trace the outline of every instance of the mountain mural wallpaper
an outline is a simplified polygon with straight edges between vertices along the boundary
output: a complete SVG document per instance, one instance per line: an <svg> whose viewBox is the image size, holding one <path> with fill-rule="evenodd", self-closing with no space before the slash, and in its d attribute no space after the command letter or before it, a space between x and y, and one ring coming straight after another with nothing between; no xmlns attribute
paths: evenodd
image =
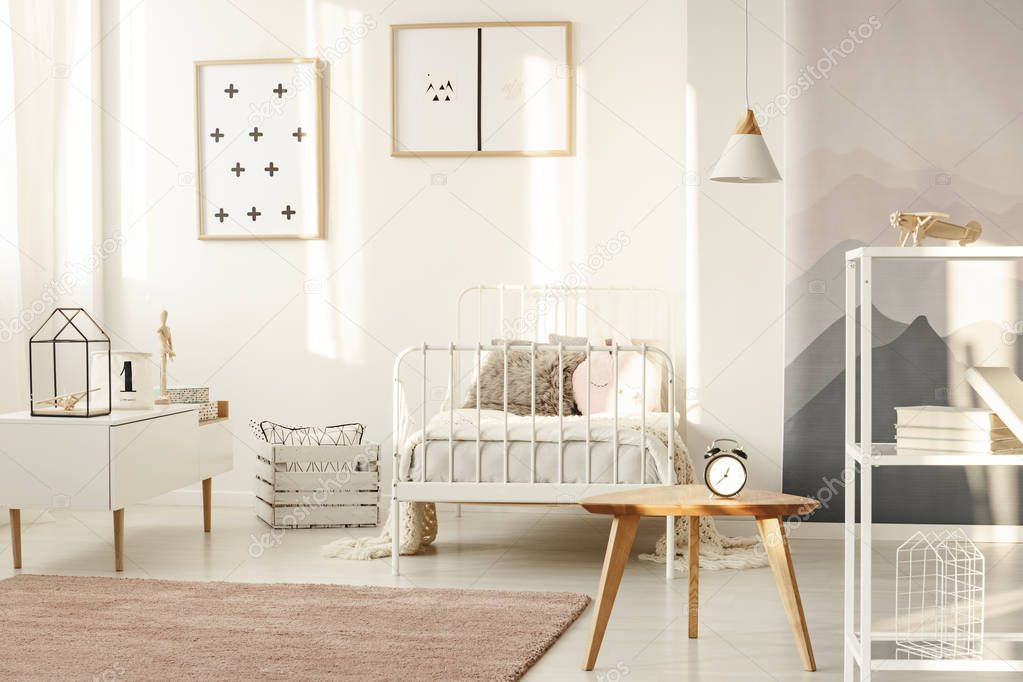
<svg viewBox="0 0 1023 682"><path fill-rule="evenodd" d="M1022 245L1023 241L1023 96L1015 66L1023 60L1023 3L993 0L982 4L949 0L895 0L837 3L789 0L786 15L786 91L757 107L758 118L785 117L786 280L784 490L817 497L827 488L833 496L813 521L841 521L843 513L842 493L844 389L844 252L862 245L893 246L897 235L887 220L893 211L944 211L959 225L976 218L984 229L979 245ZM918 404L980 406L980 401L962 378L970 365L1006 365L1023 372L1023 276L1017 264L899 263L875 263L873 290L874 441L893 442L896 406ZM898 467L875 477L875 521L900 523L1023 524L1023 481L1015 467Z"/></svg>

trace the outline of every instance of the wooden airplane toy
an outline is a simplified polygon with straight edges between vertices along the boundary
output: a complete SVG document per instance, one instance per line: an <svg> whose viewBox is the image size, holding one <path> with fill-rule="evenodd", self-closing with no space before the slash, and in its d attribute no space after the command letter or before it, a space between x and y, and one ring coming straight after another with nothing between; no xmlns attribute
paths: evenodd
<svg viewBox="0 0 1023 682"><path fill-rule="evenodd" d="M41 400L35 401L34 405L51 405L57 408L61 408L66 411L72 411L80 400L86 396L86 394L101 390L97 387L86 391L72 392Z"/></svg>
<svg viewBox="0 0 1023 682"><path fill-rule="evenodd" d="M977 221L973 220L961 226L945 221L950 215L939 212L907 212L897 211L890 216L891 226L900 232L897 246L906 246L911 235L914 247L923 244L926 237L957 241L962 247L978 240L982 232L982 227Z"/></svg>

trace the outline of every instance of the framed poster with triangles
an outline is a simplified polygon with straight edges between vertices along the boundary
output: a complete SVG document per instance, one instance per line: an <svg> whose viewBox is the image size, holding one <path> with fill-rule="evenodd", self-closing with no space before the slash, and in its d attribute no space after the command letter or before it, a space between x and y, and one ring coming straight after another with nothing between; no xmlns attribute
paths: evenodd
<svg viewBox="0 0 1023 682"><path fill-rule="evenodd" d="M314 58L286 58L274 59L201 61L194 64L195 92L197 218L199 239L320 239L324 238L320 62Z"/></svg>
<svg viewBox="0 0 1023 682"><path fill-rule="evenodd" d="M556 156L573 154L573 84L571 22L552 22L495 22L392 25L392 156Z"/></svg>

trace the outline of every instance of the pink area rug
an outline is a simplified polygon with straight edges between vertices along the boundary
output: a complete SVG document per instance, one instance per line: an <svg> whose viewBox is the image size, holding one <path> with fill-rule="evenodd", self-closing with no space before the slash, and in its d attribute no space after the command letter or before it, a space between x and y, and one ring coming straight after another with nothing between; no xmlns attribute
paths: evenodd
<svg viewBox="0 0 1023 682"><path fill-rule="evenodd" d="M37 680L273 679L278 680L518 680L585 610L590 598L582 594L340 586L311 584L255 584L22 575L0 582L0 679Z"/></svg>

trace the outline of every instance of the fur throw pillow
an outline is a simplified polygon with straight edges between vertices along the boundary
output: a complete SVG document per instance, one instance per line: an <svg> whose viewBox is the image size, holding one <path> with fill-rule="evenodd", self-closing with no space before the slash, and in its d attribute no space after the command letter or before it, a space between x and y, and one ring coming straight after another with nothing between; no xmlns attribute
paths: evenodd
<svg viewBox="0 0 1023 682"><path fill-rule="evenodd" d="M509 350L508 355L508 412L517 415L531 415L531 356L529 350ZM559 412L558 352L554 351L536 351L536 415L557 416ZM504 358L502 352L492 352L484 359L478 379L480 388L480 408L485 409L504 410ZM585 353L565 353L562 368L564 387L563 415L580 415L572 395L572 375L578 365L585 360ZM470 387L462 408L476 408L476 383Z"/></svg>

